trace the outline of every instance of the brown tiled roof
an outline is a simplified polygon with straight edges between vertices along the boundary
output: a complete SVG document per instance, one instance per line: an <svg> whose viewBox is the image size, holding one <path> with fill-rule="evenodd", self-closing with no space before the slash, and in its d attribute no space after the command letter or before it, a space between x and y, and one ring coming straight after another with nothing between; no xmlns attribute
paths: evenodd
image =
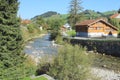
<svg viewBox="0 0 120 80"><path fill-rule="evenodd" d="M76 23L76 25L88 25L96 21L97 20L86 20L80 23Z"/></svg>
<svg viewBox="0 0 120 80"><path fill-rule="evenodd" d="M110 18L115 18L120 14L117 13L115 15L114 13L111 17L110 15Z"/></svg>
<svg viewBox="0 0 120 80"><path fill-rule="evenodd" d="M30 20L24 19L26 20L22 20L21 23L22 24L30 24L32 22Z"/></svg>
<svg viewBox="0 0 120 80"><path fill-rule="evenodd" d="M86 20L80 23L76 23L75 27L76 26L88 26L93 24L99 21L101 21L115 29L118 30L118 29L111 24L102 19L98 19L96 20Z"/></svg>

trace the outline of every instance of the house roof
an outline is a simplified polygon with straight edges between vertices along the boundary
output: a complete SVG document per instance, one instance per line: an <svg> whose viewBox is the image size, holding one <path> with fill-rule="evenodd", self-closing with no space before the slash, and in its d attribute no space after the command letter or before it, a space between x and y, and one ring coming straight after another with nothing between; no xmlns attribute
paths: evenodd
<svg viewBox="0 0 120 80"><path fill-rule="evenodd" d="M84 25L82 26L87 25L88 25L96 21L97 20L86 20L80 23L76 23L76 27L78 25Z"/></svg>
<svg viewBox="0 0 120 80"><path fill-rule="evenodd" d="M80 23L76 23L75 27L76 26L89 26L95 23L100 21L103 22L108 25L117 30L118 30L116 27L102 19L98 19L96 20L86 20Z"/></svg>
<svg viewBox="0 0 120 80"><path fill-rule="evenodd" d="M22 24L30 24L32 22L30 20L24 19L26 20L22 20L21 23Z"/></svg>
<svg viewBox="0 0 120 80"><path fill-rule="evenodd" d="M117 14L113 14L112 16L109 17L112 18L120 18L120 14L119 13L115 13Z"/></svg>

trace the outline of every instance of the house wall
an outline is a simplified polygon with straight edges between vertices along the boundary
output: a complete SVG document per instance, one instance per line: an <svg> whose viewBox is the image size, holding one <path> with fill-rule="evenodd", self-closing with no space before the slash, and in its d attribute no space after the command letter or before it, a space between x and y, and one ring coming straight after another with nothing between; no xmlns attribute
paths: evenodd
<svg viewBox="0 0 120 80"><path fill-rule="evenodd" d="M88 27L86 26L76 26L76 32L88 32Z"/></svg>
<svg viewBox="0 0 120 80"><path fill-rule="evenodd" d="M115 18L120 18L120 13L119 15Z"/></svg>
<svg viewBox="0 0 120 80"><path fill-rule="evenodd" d="M93 24L88 27L86 26L87 27L83 26L85 27L79 26L76 28L77 36L85 37L83 36L88 37L97 37L108 36L112 36L117 37L117 30L116 30L110 26L103 22L99 21L100 22L97 22ZM85 30L84 28L89 28Z"/></svg>
<svg viewBox="0 0 120 80"><path fill-rule="evenodd" d="M78 32L77 31L76 36L81 37L88 37L88 33L86 32Z"/></svg>
<svg viewBox="0 0 120 80"><path fill-rule="evenodd" d="M81 37L102 37L104 33L102 32L97 33L96 31L96 33L90 32L91 33L83 32L78 32L77 31L76 36ZM106 34L106 36L107 36L107 35Z"/></svg>

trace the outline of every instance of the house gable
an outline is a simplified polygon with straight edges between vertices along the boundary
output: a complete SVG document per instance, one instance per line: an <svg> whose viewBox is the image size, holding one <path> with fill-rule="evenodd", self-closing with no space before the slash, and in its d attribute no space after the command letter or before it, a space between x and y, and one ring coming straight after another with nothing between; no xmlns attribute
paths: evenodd
<svg viewBox="0 0 120 80"><path fill-rule="evenodd" d="M116 27L109 23L101 19L99 20L98 20L92 23L88 24L88 26L95 25L97 27L98 26L99 27L100 26L109 27L117 31L119 30L116 28Z"/></svg>

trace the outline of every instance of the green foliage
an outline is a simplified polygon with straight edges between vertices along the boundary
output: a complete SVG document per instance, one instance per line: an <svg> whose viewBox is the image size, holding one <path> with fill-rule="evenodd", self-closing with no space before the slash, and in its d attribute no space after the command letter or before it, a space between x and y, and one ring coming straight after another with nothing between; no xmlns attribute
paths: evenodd
<svg viewBox="0 0 120 80"><path fill-rule="evenodd" d="M40 15L40 16L44 18L51 17L51 16L59 14L60 13L58 13L54 11L49 11L47 12Z"/></svg>
<svg viewBox="0 0 120 80"><path fill-rule="evenodd" d="M105 15L105 17L109 17L114 14L118 12L114 10L112 11L108 11L101 13Z"/></svg>
<svg viewBox="0 0 120 80"><path fill-rule="evenodd" d="M120 30L120 20L118 19L109 19L109 22Z"/></svg>
<svg viewBox="0 0 120 80"><path fill-rule="evenodd" d="M73 37L76 36L76 31L74 30L69 31L67 33L68 35Z"/></svg>
<svg viewBox="0 0 120 80"><path fill-rule="evenodd" d="M90 59L90 56L86 55L85 49L76 45L74 46L67 44L64 45L66 46L63 46L59 49L58 54L54 59L54 61L50 65L49 69L48 74L52 76L56 79L63 80L86 80L90 77L89 70L89 66L91 65L92 59Z"/></svg>
<svg viewBox="0 0 120 80"><path fill-rule="evenodd" d="M36 20L36 24L41 25L41 27L44 23L44 19L41 17L37 17Z"/></svg>
<svg viewBox="0 0 120 80"><path fill-rule="evenodd" d="M30 23L32 24L27 25L27 30L28 28L29 33L33 33L37 31L38 32L40 32L39 26L38 28L37 25L33 23Z"/></svg>
<svg viewBox="0 0 120 80"><path fill-rule="evenodd" d="M50 40L55 40L58 35L60 35L60 32L58 31L52 30L50 36Z"/></svg>
<svg viewBox="0 0 120 80"><path fill-rule="evenodd" d="M24 72L26 76L24 77L28 76L32 76L31 75L35 74L36 69L36 65L34 60L32 60L34 59L28 56L27 57L24 63L25 66L24 71Z"/></svg>
<svg viewBox="0 0 120 80"><path fill-rule="evenodd" d="M57 35L55 42L58 44L64 44L64 43L63 39L61 35Z"/></svg>
<svg viewBox="0 0 120 80"><path fill-rule="evenodd" d="M42 27L43 29L47 29L48 28L48 24L47 26L45 19L43 17L39 16L37 17L33 20L32 20L34 24L37 24L34 26L38 27Z"/></svg>
<svg viewBox="0 0 120 80"><path fill-rule="evenodd" d="M53 19L47 19L46 23L49 25L49 29L53 30L57 31L55 30L59 31L61 26L65 24L65 20L60 18L53 18L55 19L51 18Z"/></svg>
<svg viewBox="0 0 120 80"><path fill-rule="evenodd" d="M34 31L34 26L32 25L28 25L27 28L30 33L33 33Z"/></svg>
<svg viewBox="0 0 120 80"><path fill-rule="evenodd" d="M84 14L84 18L87 19L94 19L102 17L105 17L103 16L105 15L100 12L96 12L93 10L86 10L81 13Z"/></svg>
<svg viewBox="0 0 120 80"><path fill-rule="evenodd" d="M23 41L20 30L20 20L21 19L17 18L18 5L19 5L18 0L0 0L0 80L20 80L27 75L26 74L27 69L24 63L24 61L26 60L25 53L24 55L22 51L23 49Z"/></svg>
<svg viewBox="0 0 120 80"><path fill-rule="evenodd" d="M120 13L120 9L119 7L118 13Z"/></svg>

